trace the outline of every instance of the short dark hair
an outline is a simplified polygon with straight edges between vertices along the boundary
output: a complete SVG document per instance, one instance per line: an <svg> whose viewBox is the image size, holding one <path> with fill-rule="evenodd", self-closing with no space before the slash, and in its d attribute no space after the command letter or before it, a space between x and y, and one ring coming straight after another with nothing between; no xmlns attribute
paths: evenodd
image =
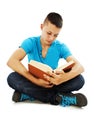
<svg viewBox="0 0 94 130"><path fill-rule="evenodd" d="M61 15L57 13L53 12L49 13L46 17L44 21L44 23L48 22L48 21L55 25L56 27L61 28L62 28L63 24L63 20Z"/></svg>

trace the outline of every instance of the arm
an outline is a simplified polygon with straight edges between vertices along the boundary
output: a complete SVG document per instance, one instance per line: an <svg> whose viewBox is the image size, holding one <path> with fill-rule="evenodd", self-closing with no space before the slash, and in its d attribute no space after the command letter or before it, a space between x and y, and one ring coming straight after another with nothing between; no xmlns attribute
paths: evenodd
<svg viewBox="0 0 94 130"><path fill-rule="evenodd" d="M83 67L75 57L71 56L70 56L65 60L68 62L72 60L76 63L75 64L71 70L72 71L70 71L66 73L64 71L60 72L56 72L59 74L54 73L49 75L51 75L51 77L49 77L45 75L45 79L46 77L47 79L48 80L52 83L56 85L58 85L71 79L75 77L83 72L84 72L84 68Z"/></svg>
<svg viewBox="0 0 94 130"><path fill-rule="evenodd" d="M50 83L46 81L41 79L36 78L32 75L31 75L25 66L21 63L22 59L24 59L24 58L26 55L25 51L21 48L20 48L16 50L9 59L7 63L7 64L11 69L20 74L32 82L39 86L46 87L51 87L53 86L48 84Z"/></svg>

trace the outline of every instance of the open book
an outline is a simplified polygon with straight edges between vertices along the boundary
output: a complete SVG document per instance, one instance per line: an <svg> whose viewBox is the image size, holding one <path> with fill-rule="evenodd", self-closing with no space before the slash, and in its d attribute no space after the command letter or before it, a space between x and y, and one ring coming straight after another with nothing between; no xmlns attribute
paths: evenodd
<svg viewBox="0 0 94 130"><path fill-rule="evenodd" d="M54 70L49 66L40 62L33 60L31 60L28 64L28 69L31 74L38 78L44 79L44 74L45 74L49 75L47 74L48 70L50 72L55 72L57 70L61 70L59 71L63 70L65 72L69 72L67 71L71 70L72 66L73 68L74 62L75 61L72 61L68 62L63 65L59 67Z"/></svg>

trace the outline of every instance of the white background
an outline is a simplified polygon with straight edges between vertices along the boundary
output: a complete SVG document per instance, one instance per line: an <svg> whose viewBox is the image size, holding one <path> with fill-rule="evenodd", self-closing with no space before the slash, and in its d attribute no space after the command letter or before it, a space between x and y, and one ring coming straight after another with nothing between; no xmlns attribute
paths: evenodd
<svg viewBox="0 0 94 130"><path fill-rule="evenodd" d="M93 0L53 0L49 1L37 0L31 1L33 0L1 0L0 3L0 60L0 98L0 129L5 130L9 129L10 130L46 130L50 129L57 130L77 130L88 129L86 130L94 129L94 124L93 126L94 118L93 114L94 108L94 98L93 93L94 87L93 83L94 63L93 59L94 53L93 48L94 38L93 40L94 30L94 13L93 15L94 9ZM11 100L13 92L13 89L9 88L7 84L7 78L8 74L12 71L6 64L8 59L15 49L19 47L20 43L26 38L31 36L40 35L41 31L40 29L40 25L43 21L46 15L52 11L57 12L61 14L64 20L64 25L59 37L58 38L67 44L70 48L76 58L83 64L85 68L85 72L83 74L86 80L84 87L79 91L86 95L88 99L88 106L84 108L80 109L73 107L68 107L66 108L58 106L53 106L45 104L29 103L20 103L16 104Z"/></svg>

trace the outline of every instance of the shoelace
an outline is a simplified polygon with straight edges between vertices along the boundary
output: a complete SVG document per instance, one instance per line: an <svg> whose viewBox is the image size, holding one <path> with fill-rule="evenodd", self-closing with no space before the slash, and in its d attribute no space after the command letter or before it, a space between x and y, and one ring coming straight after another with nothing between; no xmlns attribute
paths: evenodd
<svg viewBox="0 0 94 130"><path fill-rule="evenodd" d="M35 99L25 94L21 94L21 98L20 101L27 100L33 101Z"/></svg>
<svg viewBox="0 0 94 130"><path fill-rule="evenodd" d="M76 99L76 97L74 97L62 96L62 100L61 105L65 107L68 106L72 105L76 105L77 104Z"/></svg>

